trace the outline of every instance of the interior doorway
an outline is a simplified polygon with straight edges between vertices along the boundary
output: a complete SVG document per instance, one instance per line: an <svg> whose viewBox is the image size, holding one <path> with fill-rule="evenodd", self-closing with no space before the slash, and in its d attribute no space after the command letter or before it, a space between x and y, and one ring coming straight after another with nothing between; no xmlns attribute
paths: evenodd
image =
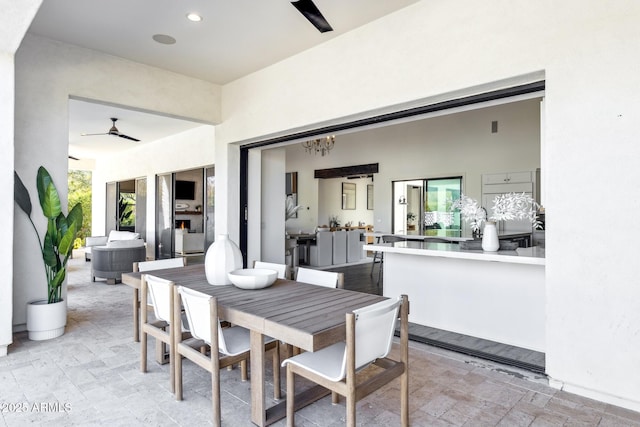
<svg viewBox="0 0 640 427"><path fill-rule="evenodd" d="M425 179L393 181L393 233L405 235L421 235L436 236L459 237L462 232L459 212L452 212L451 207L452 203L459 198L462 192L462 176L455 177L431 178Z"/></svg>
<svg viewBox="0 0 640 427"><path fill-rule="evenodd" d="M162 259L183 256L192 257L189 261L197 261L199 256L203 260L203 255L215 236L215 176L213 166L205 168L201 168L158 175L156 179L156 259Z"/></svg>

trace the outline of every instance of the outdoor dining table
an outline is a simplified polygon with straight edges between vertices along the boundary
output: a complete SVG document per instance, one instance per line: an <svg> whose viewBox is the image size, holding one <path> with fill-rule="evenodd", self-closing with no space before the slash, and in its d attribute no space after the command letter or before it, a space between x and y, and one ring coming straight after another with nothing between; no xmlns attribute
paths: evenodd
<svg viewBox="0 0 640 427"><path fill-rule="evenodd" d="M178 286L182 286L217 297L219 315L221 319L250 330L250 341L251 421L258 426L266 426L286 416L286 404L284 399L274 406L267 409L265 403L264 336L269 336L307 351L315 351L345 339L345 313L386 299L385 297L353 291L317 286L279 278L271 287L258 290L244 290L231 285L213 286L207 282L202 264L145 272L174 282ZM307 405L327 394L329 390L316 386L296 395L296 409ZM122 274L122 283L140 289L141 272Z"/></svg>

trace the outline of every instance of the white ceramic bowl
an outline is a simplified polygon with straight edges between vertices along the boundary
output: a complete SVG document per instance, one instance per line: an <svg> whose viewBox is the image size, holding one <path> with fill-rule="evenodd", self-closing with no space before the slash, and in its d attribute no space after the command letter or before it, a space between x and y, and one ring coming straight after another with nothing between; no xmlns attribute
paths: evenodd
<svg viewBox="0 0 640 427"><path fill-rule="evenodd" d="M228 273L229 280L238 288L251 290L256 289L262 289L270 286L277 280L277 273L275 270L267 269L239 269Z"/></svg>

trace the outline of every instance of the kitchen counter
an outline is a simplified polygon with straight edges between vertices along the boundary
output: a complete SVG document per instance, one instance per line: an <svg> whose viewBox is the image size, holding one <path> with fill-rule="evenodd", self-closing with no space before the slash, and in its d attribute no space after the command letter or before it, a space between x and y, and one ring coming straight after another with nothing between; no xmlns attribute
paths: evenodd
<svg viewBox="0 0 640 427"><path fill-rule="evenodd" d="M541 352L545 352L545 265L544 250L536 247L522 248L512 251L484 252L480 250L463 250L455 243L435 243L427 241L404 241L395 243L366 245L366 250L383 251L383 295L389 297L407 293L411 303L409 322Z"/></svg>
<svg viewBox="0 0 640 427"><path fill-rule="evenodd" d="M429 242L428 239L424 241L414 240L392 243L382 243L367 245L365 249L373 251L410 254L412 255L464 259L470 260L503 262L521 264L526 264L545 265L545 253L544 249L536 247L524 248L518 248L512 251L507 251L487 252L480 250L469 250L461 249L459 245L447 243L437 243Z"/></svg>

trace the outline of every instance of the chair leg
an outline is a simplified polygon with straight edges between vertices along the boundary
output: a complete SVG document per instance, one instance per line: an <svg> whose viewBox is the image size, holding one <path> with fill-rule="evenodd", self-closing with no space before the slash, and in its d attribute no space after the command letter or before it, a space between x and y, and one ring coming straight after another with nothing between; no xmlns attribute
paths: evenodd
<svg viewBox="0 0 640 427"><path fill-rule="evenodd" d="M247 363L246 359L240 362L241 372L241 380L242 382L246 382L248 378L247 369Z"/></svg>
<svg viewBox="0 0 640 427"><path fill-rule="evenodd" d="M382 253L380 257L378 277L377 284L378 288L379 287L383 272L383 266L384 256Z"/></svg>
<svg viewBox="0 0 640 427"><path fill-rule="evenodd" d="M217 427L221 426L220 389L219 373L213 372L211 373L212 391L212 417L213 425Z"/></svg>
<svg viewBox="0 0 640 427"><path fill-rule="evenodd" d="M332 394L332 404L335 405L339 404L339 398L340 398L339 394L333 391L332 390L331 396Z"/></svg>
<svg viewBox="0 0 640 427"><path fill-rule="evenodd" d="M355 395L349 393L346 397L346 423L347 427L356 427L356 402Z"/></svg>
<svg viewBox="0 0 640 427"><path fill-rule="evenodd" d="M183 399L182 394L182 356L176 352L175 363L175 394L176 400L180 401Z"/></svg>
<svg viewBox="0 0 640 427"><path fill-rule="evenodd" d="M286 408L287 419L286 423L287 427L294 427L295 423L294 416L295 418L295 378L294 374L289 366L287 366L286 373L287 382L287 386L286 393L287 391Z"/></svg>
<svg viewBox="0 0 640 427"><path fill-rule="evenodd" d="M141 363L140 368L143 373L147 371L147 336L146 332L142 331L141 330L140 337L140 343Z"/></svg>

